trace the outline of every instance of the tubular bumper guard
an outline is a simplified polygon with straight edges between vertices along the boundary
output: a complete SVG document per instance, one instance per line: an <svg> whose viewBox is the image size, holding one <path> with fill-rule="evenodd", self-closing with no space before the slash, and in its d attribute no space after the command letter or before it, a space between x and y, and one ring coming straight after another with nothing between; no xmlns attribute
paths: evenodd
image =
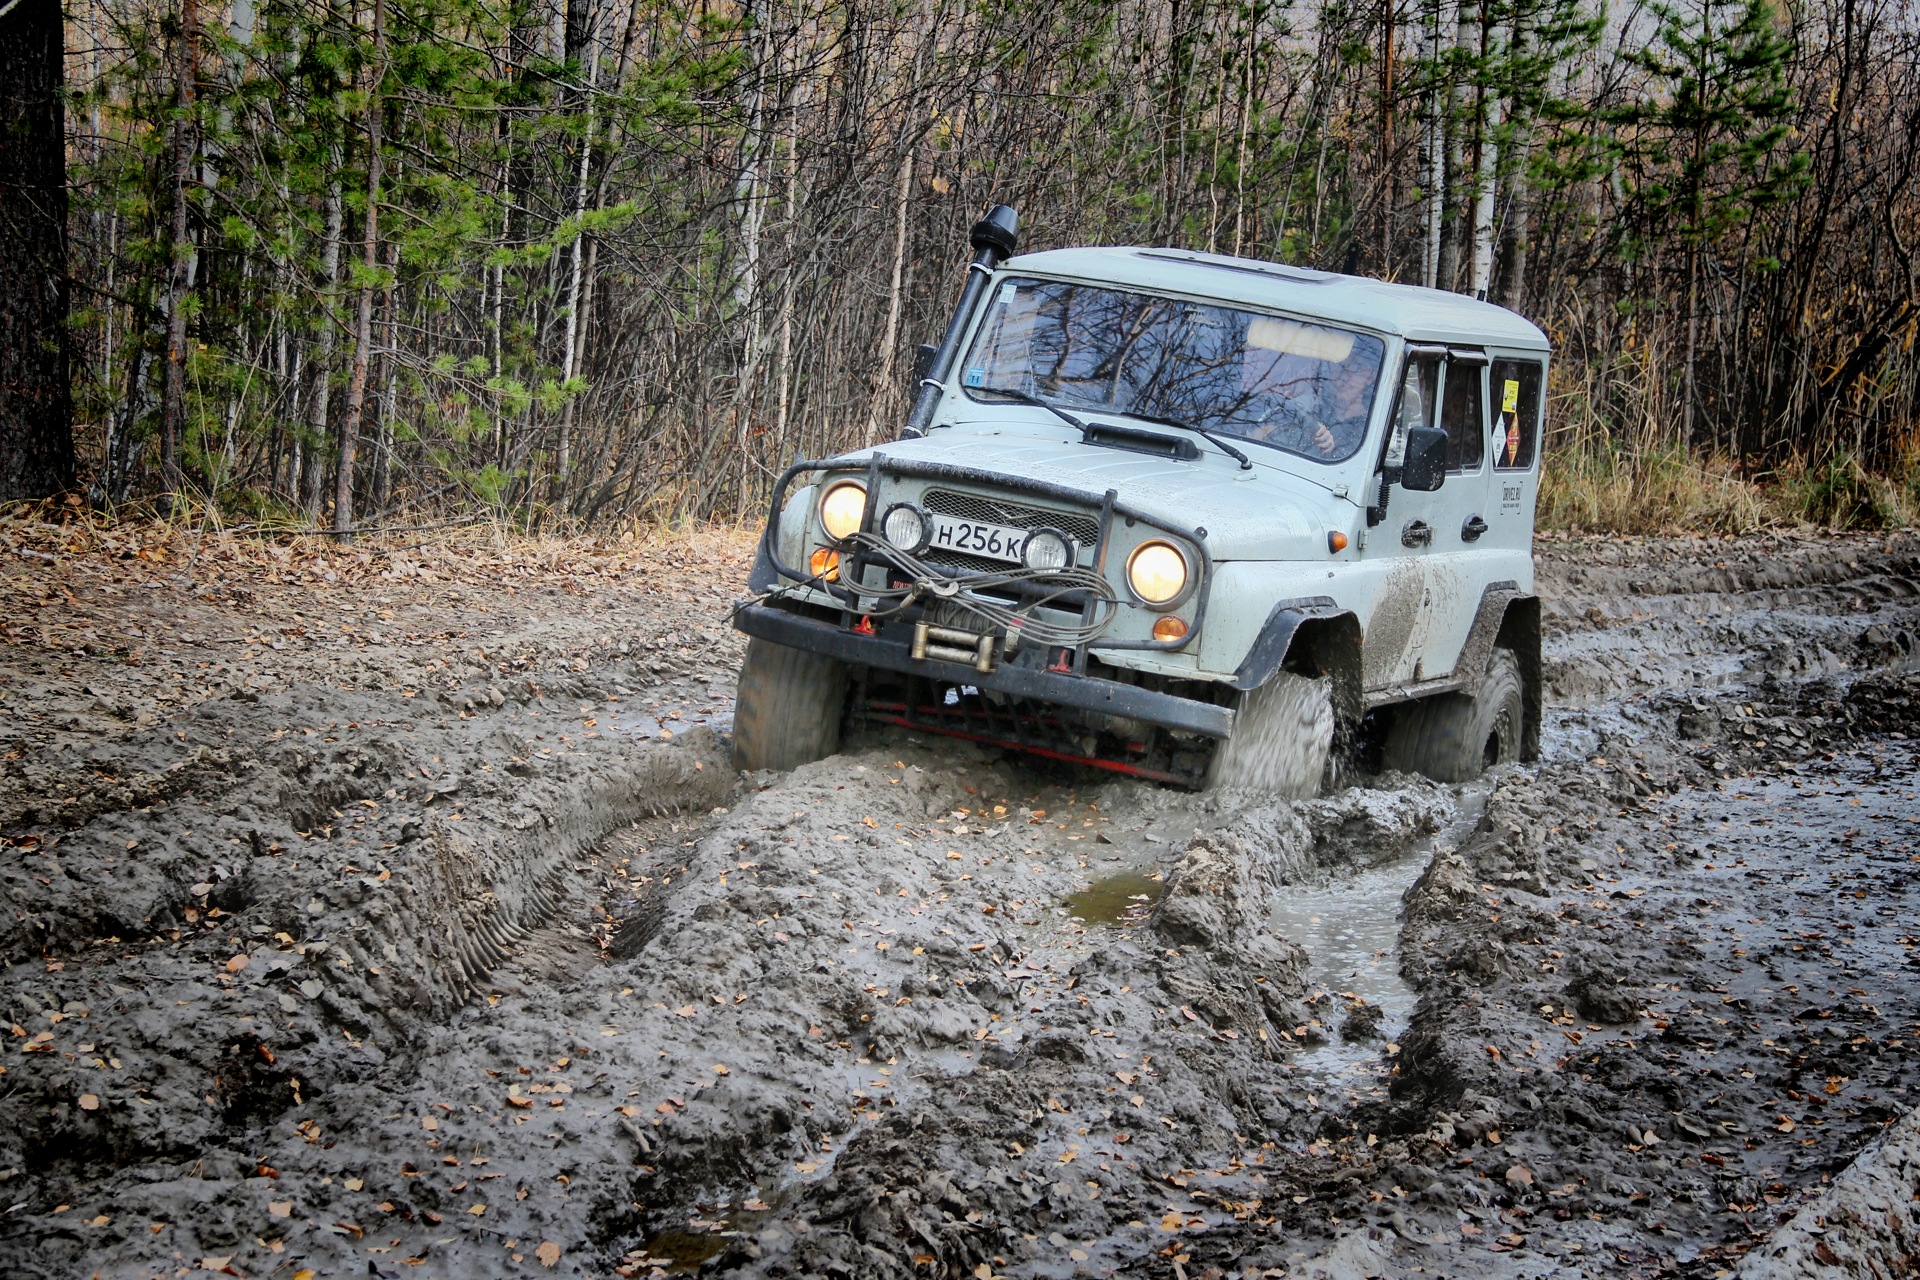
<svg viewBox="0 0 1920 1280"><path fill-rule="evenodd" d="M905 640L851 631L830 622L804 617L767 604L748 604L734 613L733 625L747 635L794 648L826 655L850 664L879 668L1102 714L1135 719L1161 727L1221 738L1230 734L1234 713L1230 708L1105 679L1009 665L984 674L967 665L934 659L914 660Z"/></svg>

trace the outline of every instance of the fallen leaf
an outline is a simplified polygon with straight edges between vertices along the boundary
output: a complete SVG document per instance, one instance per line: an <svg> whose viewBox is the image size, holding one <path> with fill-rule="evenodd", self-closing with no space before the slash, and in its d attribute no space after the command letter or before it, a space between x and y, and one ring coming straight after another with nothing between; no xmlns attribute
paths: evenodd
<svg viewBox="0 0 1920 1280"><path fill-rule="evenodd" d="M693 1005L689 1004L680 1007L674 1010L675 1015L685 1018L690 1018L695 1016L696 1010Z"/></svg>
<svg viewBox="0 0 1920 1280"><path fill-rule="evenodd" d="M487 1206L483 1203L476 1203L469 1208L468 1213L473 1216L483 1216L487 1210Z"/></svg>
<svg viewBox="0 0 1920 1280"><path fill-rule="evenodd" d="M364 1180L358 1177L351 1177L344 1179L343 1184L347 1190L355 1192L361 1191L364 1185Z"/></svg>
<svg viewBox="0 0 1920 1280"><path fill-rule="evenodd" d="M92 1112L98 1110L101 1104L98 1096L92 1093L83 1093L78 1100L78 1105L82 1110Z"/></svg>
<svg viewBox="0 0 1920 1280"><path fill-rule="evenodd" d="M535 1252L535 1256L542 1266L549 1268L556 1266L563 1253L562 1247L553 1241L545 1241L539 1245Z"/></svg>
<svg viewBox="0 0 1920 1280"><path fill-rule="evenodd" d="M246 968L250 962L250 957L242 952L233 956L225 963L225 971L231 974L236 974Z"/></svg>
<svg viewBox="0 0 1920 1280"><path fill-rule="evenodd" d="M1186 1221L1184 1213L1175 1211L1165 1214L1161 1220L1160 1227L1161 1231L1174 1232L1180 1231Z"/></svg>
<svg viewBox="0 0 1920 1280"><path fill-rule="evenodd" d="M1516 1186L1531 1186L1534 1182L1534 1178L1531 1172L1526 1166L1517 1164L1508 1169L1504 1175L1507 1182Z"/></svg>
<svg viewBox="0 0 1920 1280"><path fill-rule="evenodd" d="M423 1116L421 1119L421 1126L423 1130L430 1131L438 1130L439 1122L437 1118L430 1116Z"/></svg>
<svg viewBox="0 0 1920 1280"><path fill-rule="evenodd" d="M285 1201L270 1201L268 1207L270 1215L279 1218L290 1218L292 1207L292 1200Z"/></svg>

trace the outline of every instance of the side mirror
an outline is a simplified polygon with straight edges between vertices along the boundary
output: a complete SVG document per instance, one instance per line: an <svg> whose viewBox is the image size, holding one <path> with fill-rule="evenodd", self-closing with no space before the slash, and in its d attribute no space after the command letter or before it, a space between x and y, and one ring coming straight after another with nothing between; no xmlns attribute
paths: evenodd
<svg viewBox="0 0 1920 1280"><path fill-rule="evenodd" d="M913 370L913 385L916 389L930 376L939 353L938 345L929 343L918 344L915 352Z"/></svg>
<svg viewBox="0 0 1920 1280"><path fill-rule="evenodd" d="M1446 474L1449 438L1446 431L1432 427L1415 427L1408 431L1400 480L1401 486L1410 491L1434 491L1441 488Z"/></svg>

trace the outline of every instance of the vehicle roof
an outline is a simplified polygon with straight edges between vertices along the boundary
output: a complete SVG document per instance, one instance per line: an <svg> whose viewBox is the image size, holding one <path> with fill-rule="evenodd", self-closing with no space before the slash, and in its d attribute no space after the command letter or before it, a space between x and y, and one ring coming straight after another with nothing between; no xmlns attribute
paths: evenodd
<svg viewBox="0 0 1920 1280"><path fill-rule="evenodd" d="M1043 251L1013 257L1002 264L1001 271L1073 277L1145 290L1173 292L1315 317L1416 340L1485 343L1543 350L1550 346L1541 329L1510 310L1456 293L1257 260L1172 248L1130 247L1085 247Z"/></svg>

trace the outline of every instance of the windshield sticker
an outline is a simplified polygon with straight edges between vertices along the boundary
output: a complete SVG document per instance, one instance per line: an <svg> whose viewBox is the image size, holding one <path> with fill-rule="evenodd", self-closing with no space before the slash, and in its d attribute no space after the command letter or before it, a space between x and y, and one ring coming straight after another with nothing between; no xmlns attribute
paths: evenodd
<svg viewBox="0 0 1920 1280"><path fill-rule="evenodd" d="M985 385L985 371L983 367L975 366L967 369L965 375L965 385L969 387L980 387Z"/></svg>
<svg viewBox="0 0 1920 1280"><path fill-rule="evenodd" d="M1515 464L1521 443L1517 414L1508 420L1506 436L1507 465L1511 466ZM1518 384L1509 383L1509 388Z"/></svg>
<svg viewBox="0 0 1920 1280"><path fill-rule="evenodd" d="M1339 363L1347 360L1354 347L1354 335L1308 324L1268 317L1254 317L1247 324L1246 345L1256 349Z"/></svg>
<svg viewBox="0 0 1920 1280"><path fill-rule="evenodd" d="M999 294L999 299L1002 304L1010 303L1017 295L1019 287L1017 282L1009 281L1002 284Z"/></svg>
<svg viewBox="0 0 1920 1280"><path fill-rule="evenodd" d="M1520 388L1520 383L1516 380L1505 380L1503 384L1502 409L1504 413L1517 413Z"/></svg>

